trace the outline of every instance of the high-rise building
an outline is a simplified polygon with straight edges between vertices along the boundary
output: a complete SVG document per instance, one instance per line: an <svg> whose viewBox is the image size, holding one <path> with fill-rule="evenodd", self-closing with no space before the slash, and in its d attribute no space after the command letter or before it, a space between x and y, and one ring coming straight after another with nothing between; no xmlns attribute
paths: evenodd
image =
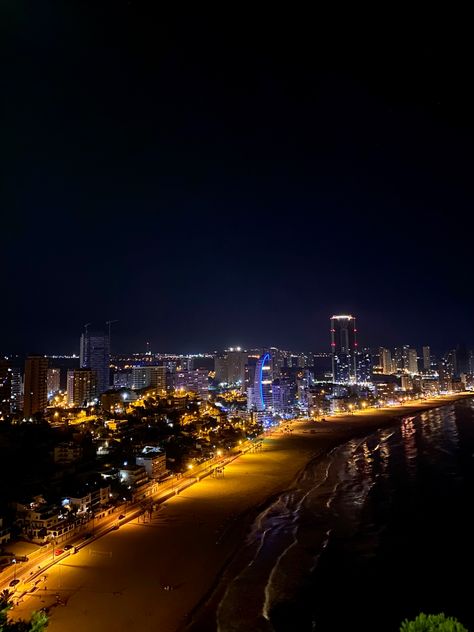
<svg viewBox="0 0 474 632"><path fill-rule="evenodd" d="M418 357L416 349L412 348L407 348L407 365L408 373L413 374L418 374Z"/></svg>
<svg viewBox="0 0 474 632"><path fill-rule="evenodd" d="M270 351L272 366L271 368L273 377L275 379L279 377L284 367L289 366L287 357L289 353L283 350L273 347L271 347L269 351Z"/></svg>
<svg viewBox="0 0 474 632"><path fill-rule="evenodd" d="M224 353L218 354L215 358L215 369L216 379L219 383L223 383L243 389L245 381L245 368L248 358L248 354L239 347L227 349Z"/></svg>
<svg viewBox="0 0 474 632"><path fill-rule="evenodd" d="M50 398L57 393L60 389L60 368L48 368L47 373L47 390L48 398Z"/></svg>
<svg viewBox="0 0 474 632"><path fill-rule="evenodd" d="M255 374L256 366L260 355L254 354L249 356L245 369L245 390L247 393L249 388L253 389Z"/></svg>
<svg viewBox="0 0 474 632"><path fill-rule="evenodd" d="M313 353L313 375L316 380L324 380L332 378L332 352L325 352L323 353Z"/></svg>
<svg viewBox="0 0 474 632"><path fill-rule="evenodd" d="M7 360L0 357L0 419L5 418L11 414L11 394L12 370Z"/></svg>
<svg viewBox="0 0 474 632"><path fill-rule="evenodd" d="M16 413L23 410L23 382L21 370L19 367L12 367L11 376L11 412Z"/></svg>
<svg viewBox="0 0 474 632"><path fill-rule="evenodd" d="M248 398L248 408L257 411L271 411L273 408L273 391L272 386L273 382L271 354L265 352L258 360L255 368L255 372L253 386L249 391Z"/></svg>
<svg viewBox="0 0 474 632"><path fill-rule="evenodd" d="M470 372L469 351L464 343L457 345L456 350L456 377L459 377L463 374L467 374Z"/></svg>
<svg viewBox="0 0 474 632"><path fill-rule="evenodd" d="M390 349L385 348L381 347L379 353L379 365L382 369L382 373L386 375L392 374L392 357Z"/></svg>
<svg viewBox="0 0 474 632"><path fill-rule="evenodd" d="M452 363L448 352L441 360L438 364L439 387L441 392L445 391L449 391L452 389L453 371Z"/></svg>
<svg viewBox="0 0 474 632"><path fill-rule="evenodd" d="M451 378L456 376L458 372L457 363L457 357L456 350L452 349L446 353L442 361L443 366L444 364L446 374Z"/></svg>
<svg viewBox="0 0 474 632"><path fill-rule="evenodd" d="M245 368L248 358L248 354L239 348L235 349L230 349L227 353L228 379L228 384L242 388L245 381Z"/></svg>
<svg viewBox="0 0 474 632"><path fill-rule="evenodd" d="M192 370L178 371L175 375L175 388L193 392L200 396L203 399L207 399L209 395L209 373L207 369L196 369Z"/></svg>
<svg viewBox="0 0 474 632"><path fill-rule="evenodd" d="M25 418L29 418L35 414L44 412L47 406L47 379L48 359L41 356L29 356L25 362L24 389L24 397L23 412Z"/></svg>
<svg viewBox="0 0 474 632"><path fill-rule="evenodd" d="M331 340L333 381L337 384L348 384L356 382L356 354L357 348L355 318L350 315L336 315L331 317Z"/></svg>
<svg viewBox="0 0 474 632"><path fill-rule="evenodd" d="M394 371L398 374L402 373L404 369L404 365L403 348L399 347L398 347L394 349L393 367Z"/></svg>
<svg viewBox="0 0 474 632"><path fill-rule="evenodd" d="M296 380L296 394L297 404L300 409L307 409L307 395L312 382L310 370L308 369L304 369L297 373Z"/></svg>
<svg viewBox="0 0 474 632"><path fill-rule="evenodd" d="M427 372L431 370L431 351L429 346L423 346L422 348L423 360L423 369L426 373Z"/></svg>
<svg viewBox="0 0 474 632"><path fill-rule="evenodd" d="M121 388L132 388L132 373L131 369L124 369L114 373L113 380L113 388L117 390Z"/></svg>
<svg viewBox="0 0 474 632"><path fill-rule="evenodd" d="M227 355L224 353L220 353L214 356L214 364L215 378L218 383L222 383L226 384L228 379L227 359Z"/></svg>
<svg viewBox="0 0 474 632"><path fill-rule="evenodd" d="M362 383L367 383L371 381L372 371L372 355L369 349L365 348L360 351L357 351L356 355L357 371L357 382Z"/></svg>
<svg viewBox="0 0 474 632"><path fill-rule="evenodd" d="M280 377L273 380L272 389L272 406L274 411L285 414L291 413L294 409L296 405L296 390L297 386L295 380L288 377Z"/></svg>
<svg viewBox="0 0 474 632"><path fill-rule="evenodd" d="M145 367L132 367L132 389L137 390L150 387L156 388L160 391L166 391L166 366L147 366Z"/></svg>
<svg viewBox="0 0 474 632"><path fill-rule="evenodd" d="M471 350L469 353L469 372L471 375L474 374L474 351Z"/></svg>
<svg viewBox="0 0 474 632"><path fill-rule="evenodd" d="M103 332L90 332L87 330L81 335L80 344L80 368L86 368L96 372L96 397L109 389L110 383L110 345L109 336Z"/></svg>
<svg viewBox="0 0 474 632"><path fill-rule="evenodd" d="M83 369L76 369L68 370L67 375L67 401L70 406L85 407L91 404L96 396L96 373L90 369L81 368Z"/></svg>
<svg viewBox="0 0 474 632"><path fill-rule="evenodd" d="M417 353L416 349L412 348L408 345L403 346L395 349L395 371L399 374L407 373L416 374L418 373L418 360Z"/></svg>

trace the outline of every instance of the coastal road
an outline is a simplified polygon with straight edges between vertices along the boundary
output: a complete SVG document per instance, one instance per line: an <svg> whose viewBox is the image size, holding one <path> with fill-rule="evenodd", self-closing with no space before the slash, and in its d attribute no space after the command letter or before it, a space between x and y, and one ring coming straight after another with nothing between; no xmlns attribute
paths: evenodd
<svg viewBox="0 0 474 632"><path fill-rule="evenodd" d="M222 470L230 463L241 455L252 450L261 443L262 439L258 438L253 441L248 441L239 446L239 452L217 458L194 467L179 479L175 477L160 485L156 493L143 500L132 505L121 505L111 514L99 520L91 521L81 528L82 535L77 533L69 540L59 545L47 545L40 547L27 557L29 561L18 563L3 571L0 577L0 591L6 589L14 592L14 599L18 600L28 593L37 589L38 583L48 570L56 564L61 563L79 550L91 544L100 538L142 515L145 510L145 505L163 502L173 496L178 495L183 491L211 474L218 468ZM15 579L20 580L14 587L10 587L10 582ZM83 534L91 532L91 536L85 539ZM72 549L64 550L64 545L71 545ZM55 550L63 550L62 554L56 555ZM118 519L121 514L124 518Z"/></svg>

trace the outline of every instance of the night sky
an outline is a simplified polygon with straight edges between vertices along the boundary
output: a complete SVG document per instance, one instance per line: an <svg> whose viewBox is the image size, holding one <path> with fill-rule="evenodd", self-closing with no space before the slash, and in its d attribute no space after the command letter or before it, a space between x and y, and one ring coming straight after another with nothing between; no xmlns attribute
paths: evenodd
<svg viewBox="0 0 474 632"><path fill-rule="evenodd" d="M0 349L5 352L76 352L83 323L116 319L114 348L121 351L144 350L147 339L155 351L199 352L235 345L328 350L330 314L351 312L358 316L361 345L429 344L441 350L460 342L474 345L472 264L473 152L472 41L456 31L425 24L410 29L379 27L362 30L304 14L246 14L232 15L165 15L149 8L160 3L128 2L2 2L2 175L1 322Z"/></svg>

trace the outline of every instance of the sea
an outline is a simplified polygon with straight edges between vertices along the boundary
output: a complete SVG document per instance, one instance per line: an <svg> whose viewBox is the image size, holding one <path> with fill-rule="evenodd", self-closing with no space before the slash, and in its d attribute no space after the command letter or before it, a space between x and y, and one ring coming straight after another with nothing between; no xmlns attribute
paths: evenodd
<svg viewBox="0 0 474 632"><path fill-rule="evenodd" d="M309 464L292 489L279 495L257 516L242 552L242 564L221 598L217 611L217 630L221 632L274 631L343 632L397 632L403 619L414 618L419 612L444 614L457 617L469 630L474 630L474 596L472 591L474 563L474 399L466 399L453 404L399 419L394 425L336 447L328 455Z"/></svg>

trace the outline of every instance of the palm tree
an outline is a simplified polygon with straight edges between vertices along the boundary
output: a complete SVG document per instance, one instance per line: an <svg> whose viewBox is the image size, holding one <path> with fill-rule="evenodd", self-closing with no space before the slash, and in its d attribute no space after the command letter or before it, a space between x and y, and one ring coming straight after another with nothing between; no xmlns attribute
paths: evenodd
<svg viewBox="0 0 474 632"><path fill-rule="evenodd" d="M0 594L0 608L2 608L10 603L14 593L8 589L4 589Z"/></svg>

